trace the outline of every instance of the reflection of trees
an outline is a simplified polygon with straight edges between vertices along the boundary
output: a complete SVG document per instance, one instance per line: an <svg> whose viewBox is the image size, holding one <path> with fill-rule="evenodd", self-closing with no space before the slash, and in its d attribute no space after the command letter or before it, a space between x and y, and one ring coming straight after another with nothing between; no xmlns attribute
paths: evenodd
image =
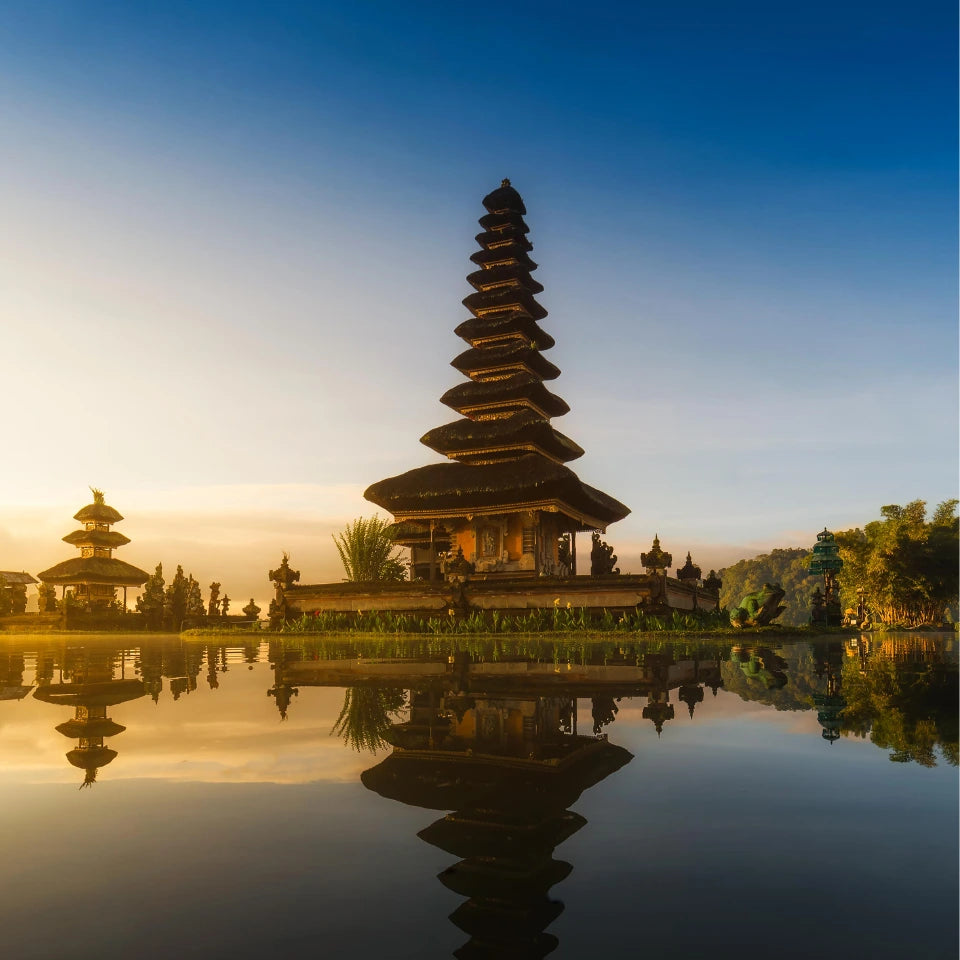
<svg viewBox="0 0 960 960"><path fill-rule="evenodd" d="M823 724L826 700L833 704L829 720L840 733L866 738L880 748L891 751L890 760L936 766L936 749L947 763L958 764L958 700L956 663L946 657L940 644L916 637L902 641L888 640L852 641L845 646L839 640L824 644L790 644L772 651L738 648L722 666L725 688L746 700L766 703L780 710L818 710ZM787 679L785 687L768 686L761 669L753 671L749 665L753 660L775 662Z"/></svg>
<svg viewBox="0 0 960 960"><path fill-rule="evenodd" d="M330 734L337 734L347 744L358 752L368 751L372 753L386 745L386 735L391 726L391 715L396 716L405 704L405 691L398 688L381 688L362 686L356 686L345 689L344 704Z"/></svg>
<svg viewBox="0 0 960 960"><path fill-rule="evenodd" d="M880 748L890 750L890 760L897 762L914 762L930 767L936 766L935 748L939 747L943 760L955 766L958 761L958 701L956 668L946 662L902 662L874 656L863 663L849 658L842 667L843 693L846 703L842 718L844 731L867 737Z"/></svg>

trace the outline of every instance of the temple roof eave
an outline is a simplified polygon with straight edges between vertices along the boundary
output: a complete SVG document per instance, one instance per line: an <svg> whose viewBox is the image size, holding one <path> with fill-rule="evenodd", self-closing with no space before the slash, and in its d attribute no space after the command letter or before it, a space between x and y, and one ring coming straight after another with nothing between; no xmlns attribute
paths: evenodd
<svg viewBox="0 0 960 960"><path fill-rule="evenodd" d="M58 585L72 585L81 583L126 586L141 586L149 577L148 573L130 564L115 558L97 557L74 557L37 574L40 582Z"/></svg>
<svg viewBox="0 0 960 960"><path fill-rule="evenodd" d="M534 453L520 458L495 464L475 465L450 462L427 465L371 485L364 493L365 498L387 510L398 519L427 519L538 510L565 514L585 529L602 529L631 513L628 507L601 491L582 482L572 470Z"/></svg>

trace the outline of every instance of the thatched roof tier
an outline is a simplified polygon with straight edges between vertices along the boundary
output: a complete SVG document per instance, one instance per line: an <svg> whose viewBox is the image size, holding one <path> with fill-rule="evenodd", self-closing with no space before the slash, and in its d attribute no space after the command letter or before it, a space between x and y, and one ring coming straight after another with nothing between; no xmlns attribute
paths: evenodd
<svg viewBox="0 0 960 960"><path fill-rule="evenodd" d="M508 341L488 345L481 348L472 348L460 354L451 362L452 366L473 379L486 379L493 375L501 372L507 374L527 372L543 380L551 380L560 376L560 370L542 355L540 351L520 341Z"/></svg>
<svg viewBox="0 0 960 960"><path fill-rule="evenodd" d="M88 546L115 548L129 543L130 539L121 533L107 530L90 530L80 529L72 532L61 539L65 542L77 546Z"/></svg>
<svg viewBox="0 0 960 960"><path fill-rule="evenodd" d="M0 571L0 577L4 582L6 586L10 586L20 584L27 585L39 582L33 576L23 571L16 572L12 571Z"/></svg>
<svg viewBox="0 0 960 960"><path fill-rule="evenodd" d="M435 526L431 536L430 524L425 522L406 521L392 524L385 529L387 536L396 544L407 547L429 545L432 541L437 550L445 550L450 548L450 535L442 526Z"/></svg>
<svg viewBox="0 0 960 960"><path fill-rule="evenodd" d="M68 752L66 756L70 764L88 772L88 782L92 782L95 777L96 770L110 763L117 755L116 751L103 746L94 746L96 747L77 748Z"/></svg>
<svg viewBox="0 0 960 960"><path fill-rule="evenodd" d="M479 315L486 312L509 310L522 310L535 319L540 320L547 316L547 311L536 301L531 293L519 286L509 286L471 293L462 300L463 305L475 315Z"/></svg>
<svg viewBox="0 0 960 960"><path fill-rule="evenodd" d="M543 292L543 285L531 277L528 270L523 266L517 263L508 263L484 268L473 272L467 276L467 280L476 290L481 291L507 283L515 286L519 285L532 294Z"/></svg>
<svg viewBox="0 0 960 960"><path fill-rule="evenodd" d="M587 823L584 817L571 811L540 811L515 814L506 811L490 810L478 810L473 808L449 814L420 831L417 835L422 841L460 858L489 857L534 856L548 854Z"/></svg>
<svg viewBox="0 0 960 960"><path fill-rule="evenodd" d="M516 212L506 211L502 211L497 213L488 213L479 218L479 224L485 231L492 232L505 227L509 226L517 229L524 233L529 233L529 228L525 222L522 215Z"/></svg>
<svg viewBox="0 0 960 960"><path fill-rule="evenodd" d="M529 454L518 459L499 463L478 465L450 462L428 465L373 484L363 493L366 499L382 507L400 519L414 519L432 517L462 517L477 513L511 512L537 509L562 513L574 520L580 529L601 529L629 514L629 508L606 494L582 482L571 469L536 454Z"/></svg>
<svg viewBox="0 0 960 960"><path fill-rule="evenodd" d="M140 698L147 692L143 681L131 679L83 683L68 683L48 684L37 688L33 695L35 699L54 704L73 707L78 706L110 706Z"/></svg>
<svg viewBox="0 0 960 960"><path fill-rule="evenodd" d="M528 343L540 350L550 349L555 343L554 339L541 328L537 322L523 312L507 311L501 313L486 314L480 317L472 317L458 325L454 332L475 347L491 342L513 339Z"/></svg>
<svg viewBox="0 0 960 960"><path fill-rule="evenodd" d="M543 760L503 757L476 752L435 750L396 750L379 763L361 774L361 781L365 787L385 797L413 806L437 810L485 809L519 812L523 810L562 811L576 802L582 792L629 763L633 756L624 748L586 736L564 737L562 758L553 757Z"/></svg>
<svg viewBox="0 0 960 960"><path fill-rule="evenodd" d="M462 419L430 430L420 439L425 445L450 458L467 462L471 462L518 458L528 452L539 452L551 460L566 462L582 456L584 452L577 444L551 426L549 421L524 408L505 418L480 420Z"/></svg>
<svg viewBox="0 0 960 960"><path fill-rule="evenodd" d="M513 212L525 215L527 211L523 201L518 192L512 187L509 179L504 179L500 187L492 191L482 199L483 206L491 213Z"/></svg>
<svg viewBox="0 0 960 960"><path fill-rule="evenodd" d="M109 737L114 736L126 730L126 727L108 718L93 717L85 719L71 719L54 727L56 731L71 739L102 737Z"/></svg>
<svg viewBox="0 0 960 960"><path fill-rule="evenodd" d="M538 265L529 257L527 251L531 245L524 246L514 243L500 244L494 249L482 249L472 254L469 259L474 263L481 267L487 264L514 262L518 263L530 272L536 270Z"/></svg>
<svg viewBox="0 0 960 960"><path fill-rule="evenodd" d="M570 407L559 397L548 390L538 378L528 373L517 373L499 380L479 381L470 380L459 384L444 393L440 401L465 416L487 410L508 409L532 409L546 417L554 417L566 414Z"/></svg>
<svg viewBox="0 0 960 960"><path fill-rule="evenodd" d="M43 583L70 585L84 583L115 585L131 585L140 586L149 578L149 574L144 571L116 558L96 557L79 557L62 562L37 575Z"/></svg>
<svg viewBox="0 0 960 960"><path fill-rule="evenodd" d="M524 251L528 252L533 249L533 244L528 240L523 231L513 227L508 227L498 231L486 231L475 235L476 242L485 249L502 251L508 247L517 247Z"/></svg>
<svg viewBox="0 0 960 960"><path fill-rule="evenodd" d="M74 515L75 519L81 522L99 522L114 523L124 520L123 516L115 509L104 503L98 503L94 502L84 507Z"/></svg>

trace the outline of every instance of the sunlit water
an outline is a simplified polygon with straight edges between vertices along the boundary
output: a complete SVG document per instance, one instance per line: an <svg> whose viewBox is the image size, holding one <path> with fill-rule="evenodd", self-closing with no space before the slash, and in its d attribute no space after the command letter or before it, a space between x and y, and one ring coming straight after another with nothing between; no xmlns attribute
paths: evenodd
<svg viewBox="0 0 960 960"><path fill-rule="evenodd" d="M0 828L3 956L26 958L278 957L462 958L499 957L955 957L957 928L957 654L953 639L895 637L792 644L711 644L545 641L378 640L362 646L331 638L215 643L169 637L0 637Z"/></svg>

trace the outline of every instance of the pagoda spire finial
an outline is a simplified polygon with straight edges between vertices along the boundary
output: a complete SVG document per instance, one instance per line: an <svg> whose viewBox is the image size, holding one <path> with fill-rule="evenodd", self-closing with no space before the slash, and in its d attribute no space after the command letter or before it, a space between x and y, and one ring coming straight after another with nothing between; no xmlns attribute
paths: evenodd
<svg viewBox="0 0 960 960"><path fill-rule="evenodd" d="M511 186L511 182L509 178L504 178L501 182L501 187L509 187Z"/></svg>
<svg viewBox="0 0 960 960"><path fill-rule="evenodd" d="M99 505L103 505L105 502L105 496L102 490L91 486L89 488L92 492L95 504Z"/></svg>

